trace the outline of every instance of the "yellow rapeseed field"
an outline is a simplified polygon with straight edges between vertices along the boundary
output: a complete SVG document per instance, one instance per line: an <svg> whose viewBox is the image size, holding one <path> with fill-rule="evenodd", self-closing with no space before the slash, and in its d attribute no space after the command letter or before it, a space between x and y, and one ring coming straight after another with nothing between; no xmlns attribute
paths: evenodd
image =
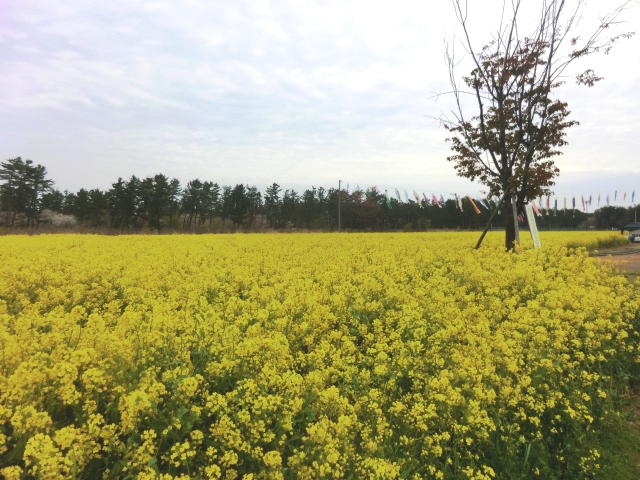
<svg viewBox="0 0 640 480"><path fill-rule="evenodd" d="M598 473L600 453L594 446L595 431L616 414L615 405L638 361L639 296L636 288L580 250L568 252L567 242L593 242L600 234L543 234L544 249L534 250L525 245L513 254L501 249L502 234L492 233L479 251L472 250L478 233L137 236L42 235L0 237L0 473L6 478L272 479L359 478L395 479L590 478Z"/></svg>

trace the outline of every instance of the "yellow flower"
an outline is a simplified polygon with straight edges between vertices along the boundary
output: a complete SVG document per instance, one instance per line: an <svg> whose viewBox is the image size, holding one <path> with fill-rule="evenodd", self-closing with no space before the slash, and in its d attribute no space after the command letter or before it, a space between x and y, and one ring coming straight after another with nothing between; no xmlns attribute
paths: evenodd
<svg viewBox="0 0 640 480"><path fill-rule="evenodd" d="M477 480L494 478L497 465L481 463L487 448L503 445L502 455L519 455L530 443L578 438L614 416L616 393L626 388L619 369L634 370L639 359L635 324L640 306L640 291L607 266L589 257L584 249L566 249L567 242L591 243L604 233L543 233L543 249L532 250L527 239L516 252L505 253L499 235L490 235L481 250L472 250L475 232L448 233L351 235L135 236L48 235L0 237L0 251L9 253L0 266L0 454L25 444L24 455L4 467L1 475L58 478L80 475L91 460L123 459L122 474L141 478L281 478L283 471L295 478L395 478L408 471L415 479L465 475ZM589 476L600 467L599 453L576 449L563 454L562 465Z"/></svg>

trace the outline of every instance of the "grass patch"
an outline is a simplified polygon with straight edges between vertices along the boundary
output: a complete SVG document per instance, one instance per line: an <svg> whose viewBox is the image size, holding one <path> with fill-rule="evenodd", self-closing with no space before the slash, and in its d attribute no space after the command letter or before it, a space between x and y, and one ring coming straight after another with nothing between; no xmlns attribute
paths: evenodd
<svg viewBox="0 0 640 480"><path fill-rule="evenodd" d="M578 241L571 241L566 244L568 249L575 249L583 247L588 251L591 252L595 250L599 250L605 248L613 248L619 246L626 245L630 243L628 238L625 236L611 236L607 237L599 238L593 241L587 243Z"/></svg>
<svg viewBox="0 0 640 480"><path fill-rule="evenodd" d="M637 390L624 398L620 416L600 431L599 438L602 467L599 478L610 480L627 480L640 479L640 391Z"/></svg>

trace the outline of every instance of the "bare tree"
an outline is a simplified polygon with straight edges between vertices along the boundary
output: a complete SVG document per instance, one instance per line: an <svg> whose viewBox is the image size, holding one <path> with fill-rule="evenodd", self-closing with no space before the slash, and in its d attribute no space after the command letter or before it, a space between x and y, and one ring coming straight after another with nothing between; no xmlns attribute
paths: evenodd
<svg viewBox="0 0 640 480"><path fill-rule="evenodd" d="M460 83L454 70L457 64L454 43L446 44L446 57L455 104L452 116L443 115L439 118L451 135L448 140L454 153L447 159L453 162L458 175L479 181L489 187L490 194L503 197L509 212L514 202L519 212L528 200L548 194L559 171L552 159L561 154L560 147L566 144L566 129L579 122L569 119L568 105L554 97L553 93L567 78L569 66L577 60L598 52L607 54L618 40L631 37L633 33L606 34L620 23L618 19L628 4L624 4L602 17L589 38L576 37L575 30L581 18L586 1L542 0L537 24L529 34L521 34L521 24L531 19L522 19L522 0L505 1L500 24L489 42L478 49L470 37L467 0L452 0L458 21L462 28L462 44L473 65L470 74L462 77ZM515 240L517 224L511 215L507 215L505 247L511 249ZM600 79L591 68L575 76L577 84L592 86Z"/></svg>

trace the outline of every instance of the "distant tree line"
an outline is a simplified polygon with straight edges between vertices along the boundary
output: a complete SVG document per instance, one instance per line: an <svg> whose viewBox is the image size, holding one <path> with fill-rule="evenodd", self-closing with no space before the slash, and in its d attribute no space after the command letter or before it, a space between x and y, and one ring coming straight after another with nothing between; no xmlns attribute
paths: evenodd
<svg viewBox="0 0 640 480"><path fill-rule="evenodd" d="M10 228L37 228L47 217L43 214L46 210L72 216L81 228L119 232L135 232L149 230L203 232L279 230L294 229L334 231L338 229L339 215L341 228L346 231L418 231L432 229L481 229L487 224L495 202L488 202L489 210L476 199L479 215L465 198L462 211L455 200L449 199L437 206L430 202L409 200L401 202L374 188L349 192L335 188L312 187L300 193L274 183L262 193L254 186L240 184L225 186L211 181L191 180L183 187L178 180L160 174L145 178L132 177L127 180L120 178L107 190L81 188L78 192L59 191L47 176L46 168L19 157L0 163L0 223ZM564 229L587 228L587 215L579 210L557 210L538 219L539 229ZM604 229L617 228L633 219L633 208L604 207L594 212L595 226ZM504 228L505 214L501 210L494 219L493 228Z"/></svg>
<svg viewBox="0 0 640 480"><path fill-rule="evenodd" d="M605 206L598 209L594 212L595 225L596 229L604 229L609 230L614 229L618 229L625 225L636 221L637 217L637 210L640 210L640 206L625 207L613 206Z"/></svg>

